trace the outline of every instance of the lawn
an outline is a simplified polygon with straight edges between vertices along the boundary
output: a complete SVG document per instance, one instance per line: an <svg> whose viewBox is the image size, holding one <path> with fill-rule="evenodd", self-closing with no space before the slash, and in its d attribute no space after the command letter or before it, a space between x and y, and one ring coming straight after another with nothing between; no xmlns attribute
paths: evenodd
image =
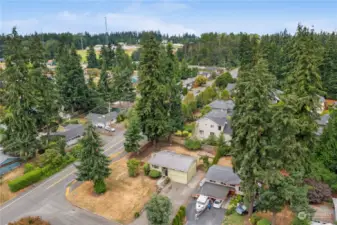
<svg viewBox="0 0 337 225"><path fill-rule="evenodd" d="M81 61L82 63L86 63L87 61L87 50L77 50L77 54L81 57ZM98 58L99 58L100 51L95 51L97 59Z"/></svg>
<svg viewBox="0 0 337 225"><path fill-rule="evenodd" d="M223 225L244 225L244 221L245 217L240 215L236 213L234 213L228 216L225 216L225 218L223 222Z"/></svg>
<svg viewBox="0 0 337 225"><path fill-rule="evenodd" d="M126 163L127 159L124 158L110 165L112 173L108 179L106 180L108 189L106 193L100 196L93 195L93 186L91 182L85 182L67 196L68 200L77 206L91 211L110 220L118 221L123 224L127 224L134 220L134 214L142 209L151 196L156 190L156 181L144 176L142 170L140 175L136 178L132 178L128 176Z"/></svg>
<svg viewBox="0 0 337 225"><path fill-rule="evenodd" d="M4 204L7 201L17 196L20 192L21 191L17 192L14 193L10 191L7 183L8 181L13 179L19 176L23 175L24 170L23 166L21 166L4 175L2 179L0 181L0 205Z"/></svg>

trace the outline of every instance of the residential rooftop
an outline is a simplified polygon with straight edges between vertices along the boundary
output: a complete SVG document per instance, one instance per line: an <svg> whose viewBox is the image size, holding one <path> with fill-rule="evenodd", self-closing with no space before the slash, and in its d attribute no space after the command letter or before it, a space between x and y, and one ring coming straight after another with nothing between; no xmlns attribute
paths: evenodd
<svg viewBox="0 0 337 225"><path fill-rule="evenodd" d="M230 109L228 110L233 110L235 105L235 104L233 100L225 100L227 101L221 100L216 100L212 102L208 105L213 109L227 110Z"/></svg>
<svg viewBox="0 0 337 225"><path fill-rule="evenodd" d="M212 165L208 170L205 177L206 177L207 180L212 180L217 182L221 182L225 184L229 184L236 185L240 184L241 180L237 174L235 173L231 167L220 166L218 165Z"/></svg>
<svg viewBox="0 0 337 225"><path fill-rule="evenodd" d="M227 112L219 110L212 110L212 111L205 115L204 117L209 119L213 121L218 124L218 125L223 126L227 124L227 119L228 115Z"/></svg>

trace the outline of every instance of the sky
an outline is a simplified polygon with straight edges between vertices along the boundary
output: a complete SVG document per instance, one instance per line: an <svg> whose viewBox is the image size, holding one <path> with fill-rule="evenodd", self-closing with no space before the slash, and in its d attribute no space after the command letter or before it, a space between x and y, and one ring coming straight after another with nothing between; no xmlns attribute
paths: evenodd
<svg viewBox="0 0 337 225"><path fill-rule="evenodd" d="M263 34L280 32L285 29L294 34L298 23L308 26L314 26L316 31L337 31L337 0L183 0L74 0L0 0L0 33L9 33L14 25L20 33L25 34L36 32L67 32L78 33L82 32L99 33L105 32L105 16L107 20L108 32L129 31L158 30L169 35L187 33L193 33L197 35L207 32L235 33L242 32Z"/></svg>

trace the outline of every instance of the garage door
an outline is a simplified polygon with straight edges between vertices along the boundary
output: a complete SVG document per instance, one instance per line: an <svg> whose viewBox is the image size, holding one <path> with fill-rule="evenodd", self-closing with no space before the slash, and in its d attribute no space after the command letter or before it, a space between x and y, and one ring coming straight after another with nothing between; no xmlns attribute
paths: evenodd
<svg viewBox="0 0 337 225"><path fill-rule="evenodd" d="M172 181L179 183L187 184L187 173L179 171L171 170L169 168L168 172L168 176L171 180Z"/></svg>

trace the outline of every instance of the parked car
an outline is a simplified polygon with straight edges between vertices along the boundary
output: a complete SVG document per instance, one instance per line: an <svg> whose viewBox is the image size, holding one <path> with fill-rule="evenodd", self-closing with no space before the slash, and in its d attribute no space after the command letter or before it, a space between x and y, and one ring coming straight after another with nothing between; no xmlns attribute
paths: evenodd
<svg viewBox="0 0 337 225"><path fill-rule="evenodd" d="M196 209L197 213L204 211L207 207L209 203L210 199L206 196L202 195L200 195L197 200L196 205Z"/></svg>
<svg viewBox="0 0 337 225"><path fill-rule="evenodd" d="M106 126L105 129L106 130L111 132L115 132L115 128L109 127L111 126Z"/></svg>
<svg viewBox="0 0 337 225"><path fill-rule="evenodd" d="M237 207L236 208L236 212L240 215L244 215L248 213L248 209L247 208L243 203L239 203ZM257 209L257 206L255 201L253 207L253 211L254 213Z"/></svg>
<svg viewBox="0 0 337 225"><path fill-rule="evenodd" d="M222 204L223 204L223 200L217 199L216 199L213 204L214 209L215 208L219 208L217 209L221 208Z"/></svg>

